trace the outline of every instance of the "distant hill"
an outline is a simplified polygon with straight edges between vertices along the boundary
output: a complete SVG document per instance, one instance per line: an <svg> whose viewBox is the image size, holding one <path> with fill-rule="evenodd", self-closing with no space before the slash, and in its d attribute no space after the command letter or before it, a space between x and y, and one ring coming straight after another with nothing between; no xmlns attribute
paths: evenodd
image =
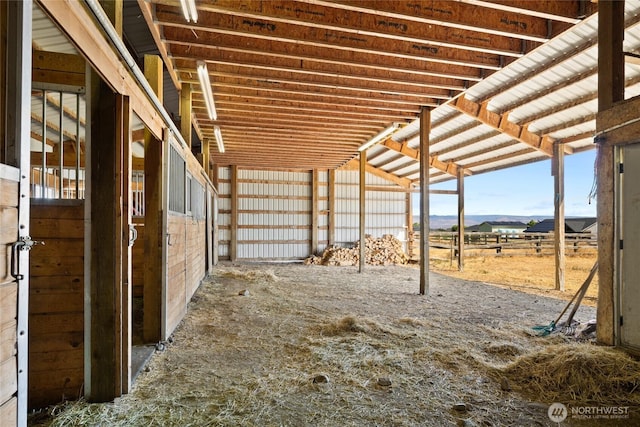
<svg viewBox="0 0 640 427"><path fill-rule="evenodd" d="M482 223L486 221L519 221L525 223L525 224L532 220L539 221L550 217L521 216L513 215L465 215L465 226L470 226ZM457 215L430 215L430 227L432 230L445 229L451 229L452 225L457 225ZM419 222L419 216L413 216L413 223Z"/></svg>

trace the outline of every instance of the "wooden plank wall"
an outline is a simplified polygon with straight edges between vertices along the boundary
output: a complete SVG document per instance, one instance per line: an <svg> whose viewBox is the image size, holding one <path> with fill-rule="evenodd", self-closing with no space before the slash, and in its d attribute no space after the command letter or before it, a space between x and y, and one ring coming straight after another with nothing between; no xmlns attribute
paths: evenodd
<svg viewBox="0 0 640 427"><path fill-rule="evenodd" d="M17 233L18 215L17 203L18 199L18 183L0 178L0 313L0 423L5 422L10 426L17 418L17 400L14 396L17 390L17 355L16 351L17 335L17 284L10 275L11 244L16 240Z"/></svg>
<svg viewBox="0 0 640 427"><path fill-rule="evenodd" d="M187 291L186 290L186 244L185 217L181 215L169 215L168 220L168 233L169 237L167 258L168 264L166 315L167 321L167 337L172 332L182 319L186 312Z"/></svg>
<svg viewBox="0 0 640 427"><path fill-rule="evenodd" d="M187 218L186 225L186 267L187 293L186 304L189 301L197 289L206 271L206 221L203 219L199 220L194 218Z"/></svg>
<svg viewBox="0 0 640 427"><path fill-rule="evenodd" d="M46 242L44 246L37 246L30 252L31 264L29 310L29 408L36 408L68 399L76 399L81 396L84 377L84 222L84 202L74 200L59 205L31 203L31 234L33 239Z"/></svg>

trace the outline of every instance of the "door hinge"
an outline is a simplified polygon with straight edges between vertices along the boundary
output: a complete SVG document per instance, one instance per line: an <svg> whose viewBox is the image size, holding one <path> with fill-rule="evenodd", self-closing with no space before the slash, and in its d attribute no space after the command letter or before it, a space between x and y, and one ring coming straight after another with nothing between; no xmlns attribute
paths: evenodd
<svg viewBox="0 0 640 427"><path fill-rule="evenodd" d="M622 326L623 326L623 316L620 316L619 321L619 325Z"/></svg>
<svg viewBox="0 0 640 427"><path fill-rule="evenodd" d="M623 242L622 238L619 242L619 249L622 250L623 250Z"/></svg>
<svg viewBox="0 0 640 427"><path fill-rule="evenodd" d="M619 173L622 174L624 173L624 165L625 164L621 163L619 165Z"/></svg>

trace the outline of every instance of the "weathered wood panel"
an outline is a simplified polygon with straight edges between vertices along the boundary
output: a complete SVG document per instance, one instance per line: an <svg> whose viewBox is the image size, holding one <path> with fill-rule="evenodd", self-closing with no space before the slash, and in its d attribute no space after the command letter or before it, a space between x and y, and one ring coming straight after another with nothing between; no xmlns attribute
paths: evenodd
<svg viewBox="0 0 640 427"><path fill-rule="evenodd" d="M0 424L9 420L13 420L12 425L17 418L17 400L13 396L17 390L17 316L18 294L17 284L10 275L11 245L17 238L18 232L18 216L17 203L19 199L17 182L6 179L0 178L0 406Z"/></svg>
<svg viewBox="0 0 640 427"><path fill-rule="evenodd" d="M32 203L31 212L31 233L34 239L45 241L45 246L38 246L31 251L31 266L29 310L29 408L35 408L56 403L66 399L77 399L80 395L84 378L84 221L84 201L75 201L59 205Z"/></svg>
<svg viewBox="0 0 640 427"><path fill-rule="evenodd" d="M168 259L167 296L167 306L166 310L167 318L167 336L171 333L183 318L186 311L187 292L186 289L186 234L185 225L186 217L179 215L170 215L168 219L168 225L169 243L167 261Z"/></svg>
<svg viewBox="0 0 640 427"><path fill-rule="evenodd" d="M188 293L186 302L188 302L197 289L206 272L206 222L203 220L193 220L189 219L187 225L187 243L185 256L186 258L186 267L187 287Z"/></svg>
<svg viewBox="0 0 640 427"><path fill-rule="evenodd" d="M15 356L14 356L0 363L0 402L5 402L9 400L17 390L17 361Z"/></svg>
<svg viewBox="0 0 640 427"><path fill-rule="evenodd" d="M17 398L14 397L0 406L0 420L15 420L17 417Z"/></svg>

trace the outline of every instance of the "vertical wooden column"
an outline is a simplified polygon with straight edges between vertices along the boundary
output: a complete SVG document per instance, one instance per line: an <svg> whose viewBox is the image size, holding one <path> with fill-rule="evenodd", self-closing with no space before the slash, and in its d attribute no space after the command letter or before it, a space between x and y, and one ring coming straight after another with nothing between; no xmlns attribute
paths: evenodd
<svg viewBox="0 0 640 427"><path fill-rule="evenodd" d="M219 171L217 165L214 164L211 173L211 177L214 188L213 213L213 235L212 239L213 243L213 264L214 266L218 264L219 254L219 229L218 222L219 200L218 192L219 188Z"/></svg>
<svg viewBox="0 0 640 427"><path fill-rule="evenodd" d="M180 111L180 128L181 134L190 150L192 146L192 137L191 139L192 131L191 121L192 101L192 95L191 84L187 83L182 83L180 94L180 103L179 107Z"/></svg>
<svg viewBox="0 0 640 427"><path fill-rule="evenodd" d="M564 180L564 148L562 144L555 143L553 148L552 169L552 174L554 177L554 225L555 281L555 290L565 291L565 231Z"/></svg>
<svg viewBox="0 0 640 427"><path fill-rule="evenodd" d="M97 81L97 85L92 85L91 94L91 180L90 210L91 214L90 253L90 319L91 341L85 344L91 372L88 396L89 402L102 402L111 401L120 394L121 355L122 350L121 331L122 310L121 301L122 271L121 266L122 252L121 189L122 172L120 139L117 128L117 97L108 86L99 80L99 76L94 73L91 79Z"/></svg>
<svg viewBox="0 0 640 427"><path fill-rule="evenodd" d="M407 227L407 233L406 237L407 243L407 254L410 260L412 258L413 252L412 236L413 234L413 224L412 201L412 196L411 189L409 189L406 194L405 199L405 211Z"/></svg>
<svg viewBox="0 0 640 427"><path fill-rule="evenodd" d="M465 211L464 213L465 205L464 182L464 168L458 166L457 173L457 184L458 206L458 270L462 272L464 269L464 250L465 244L464 240L465 226Z"/></svg>
<svg viewBox="0 0 640 427"><path fill-rule="evenodd" d="M329 246L335 245L336 223L335 224L336 218L336 170L334 169L329 170L328 185L328 207L329 211L328 224L328 242Z"/></svg>
<svg viewBox="0 0 640 427"><path fill-rule="evenodd" d="M429 108L423 107L420 114L420 289L419 293L422 295L428 295L429 289L429 232L430 230L429 221L429 138L431 123Z"/></svg>
<svg viewBox="0 0 640 427"><path fill-rule="evenodd" d="M359 272L363 272L366 261L366 249L365 226L365 221L366 217L365 213L366 205L366 171L367 155L366 150L360 151L359 176L359 235L360 239L359 258Z"/></svg>
<svg viewBox="0 0 640 427"><path fill-rule="evenodd" d="M123 281L122 261L123 251L123 181L123 125L128 124L129 118L125 119L123 108L129 104L121 95L114 94L110 87L102 81L97 73L92 72L89 99L91 122L90 136L91 140L90 163L90 260L88 317L91 341L85 343L85 353L90 372L87 388L87 399L92 402L107 402L122 394L123 338L123 317L127 316L124 312L122 291ZM121 34L122 26L122 0L104 0L102 5L117 31Z"/></svg>
<svg viewBox="0 0 640 427"><path fill-rule="evenodd" d="M311 173L312 206L311 209L311 234L310 251L310 255L314 255L318 249L318 228L319 214L318 205L319 195L318 193L319 189L319 185L318 170L314 169Z"/></svg>
<svg viewBox="0 0 640 427"><path fill-rule="evenodd" d="M144 182L145 204L144 262L143 311L143 337L145 342L158 342L162 339L163 309L163 274L164 270L162 260L165 249L163 244L165 231L163 227L164 206L163 189L163 166L166 155L163 142L145 129L144 134L144 143L145 155L144 168L145 178ZM146 78L156 94L162 101L162 63L160 57L147 54L144 58L144 72Z"/></svg>
<svg viewBox="0 0 640 427"><path fill-rule="evenodd" d="M238 167L235 165L231 165L231 181L230 185L231 195L231 207L230 230L229 255L231 261L237 261L237 248L238 244L237 240L238 218Z"/></svg>
<svg viewBox="0 0 640 427"><path fill-rule="evenodd" d="M120 252L122 281L120 286L121 324L116 330L120 329L120 355L119 359L120 365L120 382L117 386L117 390L122 394L128 393L131 385L131 357L130 353L132 342L132 252L130 242L130 228L132 224L132 194L131 190L132 170L131 139L130 124L131 114L129 98L125 96L117 96L116 101L116 123L117 137L116 146L120 146L120 154L119 158L121 174L120 179L121 186L120 197L122 205L120 211L121 237L121 248Z"/></svg>
<svg viewBox="0 0 640 427"><path fill-rule="evenodd" d="M598 143L596 163L598 182L597 194L598 234L598 280L599 285L597 311L598 326L597 331L597 339L599 343L613 346L616 342L614 289L616 282L615 278L616 272L614 267L617 258L615 240L616 235L615 222L617 207L615 201L615 148L605 142ZM598 34L598 110L604 111L612 107L614 103L624 99L624 58L623 49L624 27L624 1L600 0L598 4L599 21Z"/></svg>

